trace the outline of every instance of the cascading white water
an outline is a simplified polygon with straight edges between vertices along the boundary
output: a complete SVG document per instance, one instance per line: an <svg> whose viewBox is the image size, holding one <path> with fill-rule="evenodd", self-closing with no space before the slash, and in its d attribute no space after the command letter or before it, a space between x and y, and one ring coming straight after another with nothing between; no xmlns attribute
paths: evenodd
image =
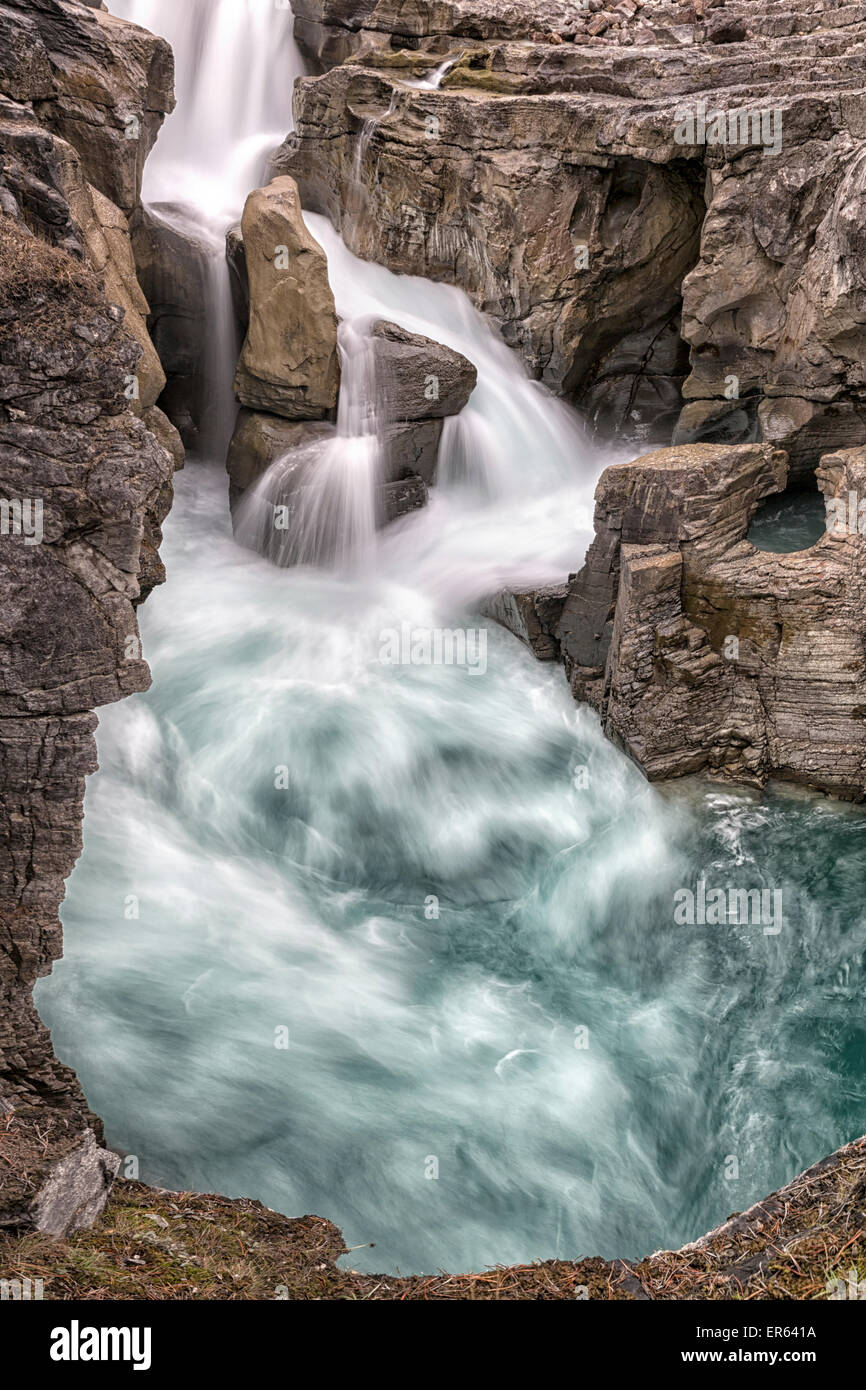
<svg viewBox="0 0 866 1390"><path fill-rule="evenodd" d="M240 509L238 538L280 563L372 561L375 494L390 419L375 377L370 330L376 320L386 319L461 352L478 368L478 383L467 408L445 422L433 505L434 523L410 528L412 547L431 545L431 585L448 576L464 603L479 600L508 578L517 583L563 578L585 550L591 526L593 488L601 468L616 455L589 445L577 415L526 374L519 360L460 289L401 275L353 257L326 218L306 213L306 225L327 253L330 278L340 316L344 370L337 438L325 444L302 444L274 463ZM274 529L273 514L276 507L288 508L285 531ZM344 518L339 546L335 542L334 521ZM515 556L524 553L525 567L515 566ZM447 561L450 545L460 549Z"/></svg>
<svg viewBox="0 0 866 1390"><path fill-rule="evenodd" d="M479 380L468 407L445 423L431 525L413 525L407 533L415 550L431 546L431 585L447 578L465 604L482 598L507 579L530 582L564 577L585 549L591 525L593 487L601 469L614 456L590 447L575 412L526 375L521 363L459 289L397 274L353 257L325 217L306 214L306 224L327 253L330 278L342 322L341 341L344 370L336 438L325 443L302 444L274 463L240 509L237 537L279 563L373 561L374 502L390 420L376 379L370 327L383 318L455 349L475 364ZM274 528L274 508L288 508L285 530ZM459 552L448 558L449 546L459 546ZM514 564L522 552L525 567Z"/></svg>
<svg viewBox="0 0 866 1390"><path fill-rule="evenodd" d="M404 85L421 90L437 90L441 85L444 79L459 61L461 54L445 60L435 68L427 72L420 80L407 80Z"/></svg>
<svg viewBox="0 0 866 1390"><path fill-rule="evenodd" d="M292 9L273 0L112 0L111 11L167 39L175 55L177 109L165 124L146 166L143 195L147 203L180 201L199 209L205 218L227 223L239 215L246 195L260 183L266 158L292 127L291 97L295 79L305 68L293 36Z"/></svg>
<svg viewBox="0 0 866 1390"><path fill-rule="evenodd" d="M205 373L211 385L211 404L201 422L200 449L212 456L225 455L236 414L232 385L239 347L225 256L225 232L240 217L247 194L262 182L269 154L292 127L291 99L294 80L305 69L293 36L293 16L289 7L270 0L112 0L111 11L167 39L175 54L177 110L166 121L145 167L142 195L153 216L176 227L208 250L208 289L205 307Z"/></svg>
<svg viewBox="0 0 866 1390"><path fill-rule="evenodd" d="M759 1197L862 1128L863 1031L857 1016L866 934L858 892L866 866L866 817L801 794L694 786L654 790L572 701L559 668L541 665L505 631L486 627L485 666L384 661L383 638L394 632L481 624L470 605L501 584L548 580L578 567L590 528L592 482L601 464L570 411L537 387L458 290L395 276L351 258L326 222L308 219L328 253L338 304L348 324L374 314L457 347L479 366L479 388L442 452L443 483L427 508L384 532L359 571L277 567L232 541L222 462L189 462L165 534L168 583L140 611L154 689L100 713L100 773L88 784L84 851L64 904L65 956L37 996L61 1055L76 1066L113 1143L138 1156L145 1181L255 1196L288 1213L315 1211L340 1223L359 1268L409 1272L592 1254L631 1256L682 1242ZM677 928L672 894L704 873L720 884L785 886L786 928L778 938L743 928ZM344 423L347 439L374 438L369 414Z"/></svg>
<svg viewBox="0 0 866 1390"><path fill-rule="evenodd" d="M322 563L339 566L364 564L370 559L375 537L377 487L382 476L383 435L376 409L376 375L374 345L367 326L356 321L339 325L341 380L336 431L333 437L315 436L285 453L246 494L238 510L235 532L237 539L280 565Z"/></svg>

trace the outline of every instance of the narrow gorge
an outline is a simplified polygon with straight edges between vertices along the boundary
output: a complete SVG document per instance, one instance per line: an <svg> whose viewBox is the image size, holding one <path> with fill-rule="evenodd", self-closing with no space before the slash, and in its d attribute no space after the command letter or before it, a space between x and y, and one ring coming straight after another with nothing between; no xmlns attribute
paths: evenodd
<svg viewBox="0 0 866 1390"><path fill-rule="evenodd" d="M0 0L0 506L3 824L0 911L0 1280L44 1280L47 1299L370 1299L818 1300L866 1296L866 921L859 893L866 876L866 246L858 212L866 200L866 5L684 0Z"/></svg>

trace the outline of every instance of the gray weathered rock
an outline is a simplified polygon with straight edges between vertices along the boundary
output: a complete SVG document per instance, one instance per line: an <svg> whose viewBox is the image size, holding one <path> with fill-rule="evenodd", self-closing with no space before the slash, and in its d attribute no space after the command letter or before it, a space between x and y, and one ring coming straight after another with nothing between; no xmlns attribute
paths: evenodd
<svg viewBox="0 0 866 1390"><path fill-rule="evenodd" d="M421 335L411 333L395 324L379 320L371 326L375 347L376 371L379 390L378 404L394 421L415 421L458 414L468 402L477 381L477 369L461 354Z"/></svg>
<svg viewBox="0 0 866 1390"><path fill-rule="evenodd" d="M384 424L385 442L385 476L394 482L418 475L429 484L434 483L444 418L458 414L468 402L477 380L477 369L461 354L424 336L411 333L388 321L377 321L371 325L377 406Z"/></svg>
<svg viewBox="0 0 866 1390"><path fill-rule="evenodd" d="M38 125L61 137L79 152L86 179L128 215L138 204L144 164L166 114L173 109L173 57L167 42L102 10L56 0L6 0L0 11L0 91L17 102L29 103Z"/></svg>
<svg viewBox="0 0 866 1390"><path fill-rule="evenodd" d="M92 1131L87 1129L81 1141L74 1150L56 1161L46 1174L42 1186L34 1199L32 1223L37 1230L56 1237L65 1237L77 1230L90 1226L102 1211L120 1164L120 1156L98 1145Z"/></svg>
<svg viewBox="0 0 866 1390"><path fill-rule="evenodd" d="M150 676L138 640L135 606L163 576L157 553L160 525L168 509L179 440L154 403L161 388L162 372L145 330L147 308L134 274L127 219L136 206L144 158L171 98L171 54L164 42L89 6L58 0L6 0L0 9L0 489L12 523L0 540L0 815L0 1101L6 1162L0 1165L0 1223L63 1234L93 1219L106 1199L117 1158L100 1147L103 1126L90 1111L73 1072L59 1062L32 1002L33 985L61 954L60 901L80 848L85 776L96 767L94 707L147 688Z"/></svg>

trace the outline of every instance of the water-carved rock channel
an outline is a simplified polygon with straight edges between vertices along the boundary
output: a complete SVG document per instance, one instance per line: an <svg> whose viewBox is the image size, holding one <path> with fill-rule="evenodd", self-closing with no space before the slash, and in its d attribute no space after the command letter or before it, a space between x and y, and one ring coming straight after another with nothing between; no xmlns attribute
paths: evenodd
<svg viewBox="0 0 866 1390"><path fill-rule="evenodd" d="M73 1235L102 1209L116 1164L86 1134L122 1157L116 1193L154 1188L255 1199L290 1217L313 1211L343 1232L327 1246L328 1269L403 1276L674 1250L784 1185L865 1130L866 628L857 499L866 492L861 281L853 270L864 149L839 84L857 89L860 46L829 24L812 68L790 33L788 86L772 87L766 5L628 5L605 27L601 6L457 3L436 28L426 6L297 4L293 16L265 0L108 0L109 9L51 0L42 39L46 74L64 69L54 23L118 48L135 77L113 94L115 116L134 101L165 123L147 163L107 185L116 151L67 109L12 71L0 115L0 190L11 277L32 240L96 274L139 341L140 361L111 346L121 317L97 305L85 341L112 358L116 401L97 419L78 402L66 422L100 459L124 430L125 493L109 507L93 463L74 509L57 478L45 548L101 615L99 679L76 657L56 688L10 665L9 753L10 942L39 922L40 946L7 948L10 1008L0 1087L22 1128L50 1113L58 1149L0 1211L3 1225ZM688 144L676 135L671 103L722 102L728 84L784 114L781 150ZM41 825L29 763L63 736L71 787L51 869L24 870L16 820ZM65 427L36 405L14 344L1 342L5 443L18 461ZM62 960L51 923L72 859L93 708L103 703L84 804L83 851L65 887ZM43 369L75 390L93 366L55 357ZM84 171L74 187L45 141L77 150ZM170 115L169 51L125 20L171 43L178 105ZM862 1175L862 1145L826 1171ZM57 1162L75 1169L73 1196L57 1195ZM43 23L12 4L9 29Z"/></svg>

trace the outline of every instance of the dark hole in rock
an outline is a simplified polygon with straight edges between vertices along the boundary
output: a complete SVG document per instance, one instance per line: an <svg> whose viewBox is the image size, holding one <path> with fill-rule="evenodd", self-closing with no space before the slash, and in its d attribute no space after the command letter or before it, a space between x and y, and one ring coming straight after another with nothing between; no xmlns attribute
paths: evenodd
<svg viewBox="0 0 866 1390"><path fill-rule="evenodd" d="M824 497L818 489L817 482L813 481L812 485L793 487L762 502L752 521L747 540L759 550L777 554L792 553L808 549L818 541L826 530L826 514Z"/></svg>

